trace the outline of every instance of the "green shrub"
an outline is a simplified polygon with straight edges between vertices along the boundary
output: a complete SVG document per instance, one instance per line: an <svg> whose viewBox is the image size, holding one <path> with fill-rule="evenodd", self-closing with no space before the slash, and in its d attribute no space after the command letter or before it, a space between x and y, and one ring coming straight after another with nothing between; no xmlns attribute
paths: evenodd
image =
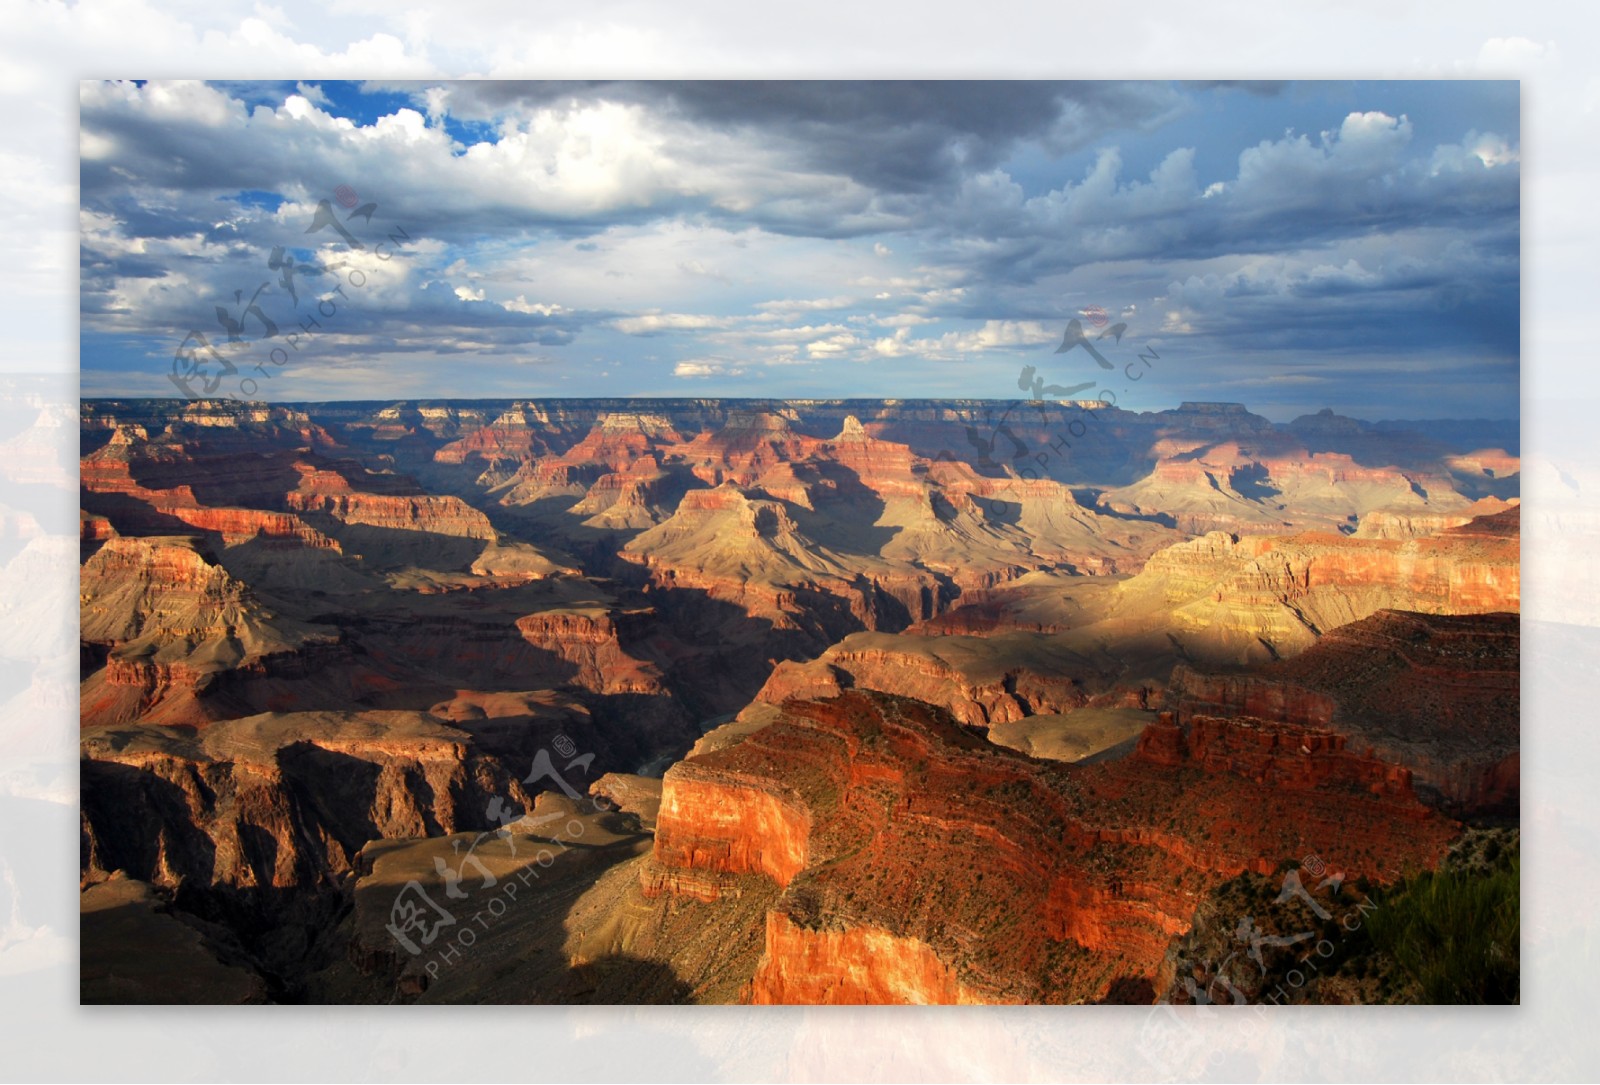
<svg viewBox="0 0 1600 1085"><path fill-rule="evenodd" d="M1419 1001L1430 1004L1514 1004L1520 1002L1520 858L1518 852L1500 853L1497 846L1494 867L1486 871L1445 870L1418 874L1384 895L1365 923L1374 947L1388 954L1419 989Z"/></svg>

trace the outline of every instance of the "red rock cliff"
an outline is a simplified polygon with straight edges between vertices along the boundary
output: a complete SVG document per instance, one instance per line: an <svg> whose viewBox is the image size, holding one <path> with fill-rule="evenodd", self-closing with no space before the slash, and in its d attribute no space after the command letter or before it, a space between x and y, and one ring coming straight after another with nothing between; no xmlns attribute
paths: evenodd
<svg viewBox="0 0 1600 1085"><path fill-rule="evenodd" d="M1220 880L1247 869L1268 873L1281 859L1314 850L1382 880L1400 862L1433 862L1455 829L1414 800L1404 771L1350 755L1333 736L1227 720L1206 725L1162 756L1153 738L1139 756L1106 764L1069 767L1009 754L973 736L942 711L885 695L848 692L826 702L788 702L778 720L738 743L683 761L668 774L649 884L654 893L682 892L714 901L734 874L765 876L783 888L767 920L765 954L745 995L749 1001L1039 1002L1097 999L1117 977L1153 976L1172 935L1184 929L1196 900Z"/></svg>

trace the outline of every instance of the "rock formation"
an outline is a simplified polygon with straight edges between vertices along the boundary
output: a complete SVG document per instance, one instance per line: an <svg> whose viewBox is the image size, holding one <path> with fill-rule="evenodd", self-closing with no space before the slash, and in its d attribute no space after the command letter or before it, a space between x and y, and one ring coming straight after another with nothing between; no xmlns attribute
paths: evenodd
<svg viewBox="0 0 1600 1085"><path fill-rule="evenodd" d="M1016 756L976 738L940 709L880 694L846 693L826 701L788 702L777 720L729 748L684 760L667 773L646 892L717 900L742 875L760 875L782 890L765 920L764 953L744 993L753 1002L1046 1002L1102 999L1116 979L1153 979L1170 937L1184 930L1198 896L1243 870L1270 872L1281 859L1314 849L1380 881L1403 863L1436 862L1456 829L1417 801L1405 770L1362 758L1302 730L1222 719L1178 746L1159 737L1172 723L1153 725L1137 754L1120 761L1068 767Z"/></svg>

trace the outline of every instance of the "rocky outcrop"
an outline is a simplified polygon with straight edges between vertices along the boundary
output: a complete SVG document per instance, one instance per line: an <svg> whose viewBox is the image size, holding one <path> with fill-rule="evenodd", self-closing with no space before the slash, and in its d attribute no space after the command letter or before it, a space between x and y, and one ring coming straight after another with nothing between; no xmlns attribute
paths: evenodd
<svg viewBox="0 0 1600 1085"><path fill-rule="evenodd" d="M548 651L576 669L566 678L567 683L603 694L662 694L666 692L660 671L653 662L633 657L622 647L621 640L627 630L641 633L653 617L649 610L622 613L588 608L542 611L519 618L515 626L526 641Z"/></svg>
<svg viewBox="0 0 1600 1085"><path fill-rule="evenodd" d="M1443 616L1383 611L1330 633L1297 658L1239 673L1201 673L1183 666L1174 672L1170 696L1181 722L1205 730L1198 722L1218 713L1258 718L1308 730L1308 743L1320 735L1353 753L1399 766L1414 777L1419 794L1456 816L1516 813L1519 807L1519 618L1513 614Z"/></svg>
<svg viewBox="0 0 1600 1085"><path fill-rule="evenodd" d="M148 726L97 729L84 736L81 775L81 882L91 890L113 878L133 878L157 888L186 921L212 925L240 944L250 966L290 990L338 948L329 942L364 847L374 841L497 829L533 804L515 775L475 749L467 735L419 713L369 712L272 713L214 723L202 730Z"/></svg>
<svg viewBox="0 0 1600 1085"><path fill-rule="evenodd" d="M178 479L185 472L204 477L206 492L219 491L214 500L239 497L260 500L264 495L256 491L271 484L250 480L251 471L269 479L280 466L269 457L265 465L258 454L251 465L240 464L238 457L195 457L180 445L150 446L141 427L116 427L108 443L81 461L81 483L86 508L113 527L120 522L122 533L146 535L188 533L216 535L227 546L260 539L272 546L338 551L338 544L291 512L203 503L190 482L177 482L169 487L151 487L134 476L136 464L141 474Z"/></svg>
<svg viewBox="0 0 1600 1085"><path fill-rule="evenodd" d="M114 538L108 539L83 567L80 590L82 642L99 652L103 665L100 684L85 688L83 722L127 721L147 714L169 699L177 701L167 722L197 722L213 717L195 701L227 678L305 672L337 650L341 635L334 629L285 617L212 560L195 538Z"/></svg>
<svg viewBox="0 0 1600 1085"><path fill-rule="evenodd" d="M1360 538L1403 539L1435 535L1447 530L1463 526L1478 518L1503 512L1517 504L1515 500L1509 503L1489 496L1476 501L1462 509L1448 512L1435 511L1378 509L1364 515L1354 536Z"/></svg>
<svg viewBox="0 0 1600 1085"><path fill-rule="evenodd" d="M919 940L868 927L815 931L798 926L783 911L768 912L764 956L748 995L752 1004L852 1005L863 1004L973 1004L988 1001L961 983L955 970L941 960L933 948Z"/></svg>
<svg viewBox="0 0 1600 1085"><path fill-rule="evenodd" d="M644 829L653 831L656 827L663 795L663 783L660 779L630 774L606 773L589 786L589 794L596 802L607 804L624 814L636 817Z"/></svg>
<svg viewBox="0 0 1600 1085"><path fill-rule="evenodd" d="M983 728L1033 715L1061 713L1081 706L1107 686L1115 670L1108 661L1078 653L1059 639L1013 632L1002 639L863 634L849 636L813 662L779 664L758 695L758 701L778 705L793 698L812 699L834 696L846 689L855 688L914 698L942 707L962 723Z"/></svg>
<svg viewBox="0 0 1600 1085"><path fill-rule="evenodd" d="M762 873L784 887L807 866L812 813L778 781L766 787L716 774L715 769L703 763L684 762L672 769L664 783L655 848L656 859L664 866L723 874Z"/></svg>
<svg viewBox="0 0 1600 1085"><path fill-rule="evenodd" d="M490 423L442 446L433 453L433 461L444 464L462 464L472 460L484 461L485 470L494 470L503 460L519 465L551 451L548 432L519 405L503 412Z"/></svg>
<svg viewBox="0 0 1600 1085"><path fill-rule="evenodd" d="M495 800L529 803L520 783L499 764L476 753L467 735L419 713L371 712L272 713L212 724L197 735L181 729L149 726L102 729L86 735L83 742L82 880L89 885L118 871L153 885L175 888L181 884L231 890L292 889L334 884L351 866L355 854L369 840L433 835L491 827L488 805Z"/></svg>
<svg viewBox="0 0 1600 1085"><path fill-rule="evenodd" d="M695 591L736 606L753 618L764 619L781 628L803 630L819 641L818 648L855 628L903 627L910 620L905 607L915 604L917 617L939 606L940 579L932 573L892 569L880 561L854 559L838 553L806 535L785 503L750 497L729 483L714 488L687 491L671 518L629 541L618 556L647 568L652 584L661 589ZM877 577L857 571L860 565L867 565Z"/></svg>
<svg viewBox="0 0 1600 1085"><path fill-rule="evenodd" d="M297 464L300 478L297 488L286 495L287 506L296 512L322 514L342 523L400 531L412 531L493 541L497 534L486 516L457 497L432 495L420 492L369 492L356 488L342 471ZM400 482L384 481L402 491L412 488ZM379 479L368 478L364 484L373 486Z"/></svg>
<svg viewBox="0 0 1600 1085"><path fill-rule="evenodd" d="M782 888L766 919L764 954L744 994L752 1002L1035 1002L1097 999L1119 978L1153 979L1171 936L1184 930L1195 902L1208 888L1246 869L1269 873L1281 858L1315 849L1381 881L1398 862L1435 862L1456 830L1410 795L1404 771L1368 763L1302 731L1222 720L1179 750L1154 741L1131 759L1071 767L1017 756L976 739L947 714L914 701L848 691L827 701L787 702L778 718L735 743L675 765L666 775L655 850L646 877L653 893L717 900L732 876L758 874Z"/></svg>
<svg viewBox="0 0 1600 1085"><path fill-rule="evenodd" d="M583 438L560 454L528 459L497 488L501 505L522 507L552 497L581 496L569 512L596 527L623 529L646 527L663 520L671 511L660 507L668 494L683 487L666 485L670 474L661 470L663 450L683 441L666 418L650 413L618 412L603 414Z"/></svg>
<svg viewBox="0 0 1600 1085"><path fill-rule="evenodd" d="M1120 606L1128 610L1169 608L1174 624L1221 638L1260 639L1284 656L1305 649L1321 634L1387 608L1436 613L1483 613L1520 610L1520 547L1516 529L1518 511L1515 507L1432 536L1406 539L1351 538L1318 534L1286 536L1236 536L1215 532L1154 555L1143 572L1120 587Z"/></svg>

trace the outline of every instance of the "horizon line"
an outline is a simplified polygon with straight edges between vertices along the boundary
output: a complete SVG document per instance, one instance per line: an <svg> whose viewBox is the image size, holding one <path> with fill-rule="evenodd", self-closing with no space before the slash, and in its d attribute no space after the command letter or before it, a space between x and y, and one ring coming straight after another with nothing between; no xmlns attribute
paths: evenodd
<svg viewBox="0 0 1600 1085"><path fill-rule="evenodd" d="M1174 405L1137 410L1098 399L1078 400L1039 400L1020 397L1009 398L953 396L898 397L878 396L696 396L628 395L618 396L572 395L442 397L438 396L285 400L189 399L184 397L139 395L108 395L80 396L79 404L127 402L222 405L235 404L242 408L300 407L326 405L483 404L511 404L553 401L574 402L723 402L821 404L835 403L904 404L927 403L1038 404L1040 409L1118 410L1137 415L1180 411L1190 407L1238 407L1251 414L1256 414L1247 403L1237 400L1183 400ZM1371 424L1383 422L1463 422L1516 423L1520 429L1521 417L1445 416L1426 418L1367 418L1342 414L1329 407L1304 412L1296 417L1316 417L1324 413ZM1258 415L1275 425L1288 424Z"/></svg>

